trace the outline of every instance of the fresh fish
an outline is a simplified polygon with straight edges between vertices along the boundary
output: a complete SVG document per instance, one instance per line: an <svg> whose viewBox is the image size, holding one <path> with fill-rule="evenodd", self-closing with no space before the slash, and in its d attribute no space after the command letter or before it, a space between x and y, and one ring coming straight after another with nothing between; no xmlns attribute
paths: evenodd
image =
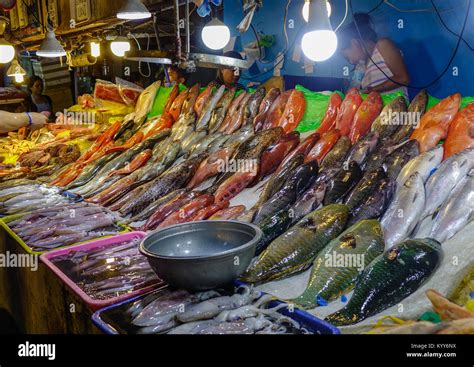
<svg viewBox="0 0 474 367"><path fill-rule="evenodd" d="M276 172L278 172L282 170L285 165L297 155L298 155L302 154L305 158L307 155L311 150L319 139L320 139L320 135L318 133L314 133L304 139L299 145L299 146L294 149L281 163L278 168Z"/></svg>
<svg viewBox="0 0 474 367"><path fill-rule="evenodd" d="M434 220L429 237L438 240L439 242L443 242L451 238L473 219L474 207L474 175L469 175L465 181L461 182L461 186L446 202L440 210Z"/></svg>
<svg viewBox="0 0 474 367"><path fill-rule="evenodd" d="M283 186L295 169L303 164L304 158L303 154L298 154L300 155L295 156L285 165L281 171L275 172L263 187L258 200L251 210L254 214L256 210L257 210L277 192Z"/></svg>
<svg viewBox="0 0 474 367"><path fill-rule="evenodd" d="M69 184L66 188L67 190L71 190L85 185L94 178L94 177L104 166L106 164L120 155L120 153L116 152L118 153L114 153L106 155L94 162L86 166L86 167L76 179Z"/></svg>
<svg viewBox="0 0 474 367"><path fill-rule="evenodd" d="M326 192L324 200L324 205L327 205L335 203L344 199L345 197L354 187L362 179L363 173L359 166L356 162L351 162L347 168L347 170L343 168L334 178L330 180Z"/></svg>
<svg viewBox="0 0 474 367"><path fill-rule="evenodd" d="M344 160L348 153L351 148L351 143L349 138L345 136L341 136L337 142L331 150L325 157L322 162L321 167L322 170L329 168L341 168L343 164Z"/></svg>
<svg viewBox="0 0 474 367"><path fill-rule="evenodd" d="M190 134L184 139L183 139L181 143L182 153L183 153L185 157L189 156L190 152L194 146L196 144L200 142L207 137L207 132L202 130L200 131L195 131Z"/></svg>
<svg viewBox="0 0 474 367"><path fill-rule="evenodd" d="M135 216L125 221L125 224L129 224L143 221L149 219L162 205L172 201L177 197L185 193L187 191L184 189L179 189L168 194L152 203L145 209L139 213Z"/></svg>
<svg viewBox="0 0 474 367"><path fill-rule="evenodd" d="M147 116L151 109L157 93L161 86L161 81L156 81L144 90L140 95L137 101L135 108L135 114L134 121L137 125L141 121Z"/></svg>
<svg viewBox="0 0 474 367"><path fill-rule="evenodd" d="M246 188L256 178L256 172L251 171L247 171L237 172L232 175L225 180L220 184L215 192L215 200L216 204L222 205L236 196Z"/></svg>
<svg viewBox="0 0 474 367"><path fill-rule="evenodd" d="M297 199L300 196L313 184L317 177L319 169L318 165L315 161L311 161L296 168L282 188L282 189L277 192L266 202L260 208L255 215L254 223L257 223L273 215L281 210L288 209Z"/></svg>
<svg viewBox="0 0 474 367"><path fill-rule="evenodd" d="M224 133L226 132L235 114L242 102L247 96L247 92L243 92L233 100L228 109L227 114L224 119L224 120L217 131Z"/></svg>
<svg viewBox="0 0 474 367"><path fill-rule="evenodd" d="M260 106L264 98L266 93L265 88L260 87L252 94L246 106L244 114L244 121L243 125L253 124L253 122L259 111Z"/></svg>
<svg viewBox="0 0 474 367"><path fill-rule="evenodd" d="M201 154L208 151L213 142L219 139L223 136L221 133L215 133L215 134L204 136L202 140L197 142L191 147L189 155L192 156L200 155Z"/></svg>
<svg viewBox="0 0 474 367"><path fill-rule="evenodd" d="M367 159L375 150L378 144L379 140L379 133L375 131L371 132L354 144L348 153L344 163L348 164L353 161L357 162L361 167L365 167ZM366 169L369 170L369 168Z"/></svg>
<svg viewBox="0 0 474 367"><path fill-rule="evenodd" d="M250 266L242 278L243 281L251 283L261 283L283 278L300 271L304 270L310 266L318 254L330 241L338 236L344 229L348 221L349 213L347 206L339 204L327 206L313 212L308 215L282 235L273 241L265 250Z"/></svg>
<svg viewBox="0 0 474 367"><path fill-rule="evenodd" d="M380 143L371 154L367 157L364 169L367 171L371 171L381 167L385 158L391 154L401 146L395 142L391 140L387 140ZM379 133L373 132L377 135Z"/></svg>
<svg viewBox="0 0 474 367"><path fill-rule="evenodd" d="M254 130L257 132L261 130L264 126L269 111L271 107L275 101L281 93L280 89L276 88L272 88L267 94L260 104L258 113L255 117L253 122Z"/></svg>
<svg viewBox="0 0 474 367"><path fill-rule="evenodd" d="M207 150L209 154L213 154L221 149L225 146L227 142L232 136L233 135L224 135L218 132L213 134L219 136L213 141L212 141Z"/></svg>
<svg viewBox="0 0 474 367"><path fill-rule="evenodd" d="M350 139L353 144L358 141L361 137L365 136L368 131L370 131L372 124L380 113L383 107L383 103L380 94L376 92L370 92L366 99L362 103L359 107L354 117L354 119L349 135Z"/></svg>
<svg viewBox="0 0 474 367"><path fill-rule="evenodd" d="M411 136L411 140L417 140L420 145L420 152L423 153L435 147L439 142L447 137L448 129L450 124L453 120L459 109L461 102L461 95L457 93L446 98L433 107L421 118L419 127L415 129Z"/></svg>
<svg viewBox="0 0 474 367"><path fill-rule="evenodd" d="M381 167L373 171L366 172L362 178L359 182L349 194L344 202L349 208L351 212L362 203L365 198L373 192L378 183L382 180L387 178L385 170Z"/></svg>
<svg viewBox="0 0 474 367"><path fill-rule="evenodd" d="M270 147L262 154L259 172L255 181L258 182L263 178L270 174L274 173L275 171L286 156L297 147L300 141L300 137L298 132L291 132L280 137L280 138L274 145Z"/></svg>
<svg viewBox="0 0 474 367"><path fill-rule="evenodd" d="M408 113L409 121L402 124L396 132L392 135L391 139L396 142L400 143L408 139L412 133L414 128L419 125L422 116L425 113L429 97L426 90L422 90L422 91L418 93L416 97L413 99L408 108Z"/></svg>
<svg viewBox="0 0 474 367"><path fill-rule="evenodd" d="M289 302L301 306L306 309L310 309L319 306L324 305L329 301L333 300L348 292L354 287L357 277L373 260L384 252L384 241L382 229L377 220L364 220L352 226L330 242L319 255L315 259L308 284L303 294Z"/></svg>
<svg viewBox="0 0 474 367"><path fill-rule="evenodd" d="M252 96L252 94L247 93L233 114L225 132L227 134L232 134L243 126L244 126L245 118L245 114L248 103Z"/></svg>
<svg viewBox="0 0 474 367"><path fill-rule="evenodd" d="M220 100L224 94L226 86L222 85L208 100L205 104L198 120L196 124L196 130L206 130L207 132L208 127L213 111Z"/></svg>
<svg viewBox="0 0 474 367"><path fill-rule="evenodd" d="M207 88L202 91L197 98L194 107L194 111L195 111L198 118L201 117L202 111L203 110L206 103L211 97L212 93L213 88L214 90L214 86L212 83L207 86Z"/></svg>
<svg viewBox="0 0 474 367"><path fill-rule="evenodd" d="M195 215L190 218L189 222L206 220L224 208L228 208L230 204L229 201L218 204L213 204L203 208L198 211Z"/></svg>
<svg viewBox="0 0 474 367"><path fill-rule="evenodd" d="M230 220L234 219L244 212L246 208L244 205L238 205L240 206L235 206L224 209L221 210L210 217L209 220Z"/></svg>
<svg viewBox="0 0 474 367"><path fill-rule="evenodd" d="M186 185L195 173L200 163L204 160L205 156L199 156L187 160L178 165L171 168L162 175L153 181L149 188L128 205L120 209L120 214L125 215L130 214L135 215L147 207L149 204L167 194Z"/></svg>
<svg viewBox="0 0 474 367"><path fill-rule="evenodd" d="M422 180L420 174L414 173L403 185L399 186L391 204L382 218L381 222L384 232L386 243L386 248L390 248L408 237L411 233L420 219L425 205L425 188Z"/></svg>
<svg viewBox="0 0 474 367"><path fill-rule="evenodd" d="M258 256L262 253L273 240L281 235L287 231L292 225L295 221L293 216L291 210L284 209L271 216L261 221L258 226L262 231L263 235L261 239L257 245L255 255Z"/></svg>
<svg viewBox="0 0 474 367"><path fill-rule="evenodd" d="M384 107L380 114L376 119L372 125L372 131L377 131L378 134L381 140L388 139L400 129L401 123L400 119L407 112L407 108L405 99L403 96L399 96L392 101Z"/></svg>
<svg viewBox="0 0 474 367"><path fill-rule="evenodd" d="M315 144L311 150L307 155L305 161L306 162L313 160L317 160L318 164L321 164L326 155L331 151L340 138L341 134L339 130L333 129L326 133L321 136L321 137Z"/></svg>
<svg viewBox="0 0 474 367"><path fill-rule="evenodd" d="M446 160L439 166L437 170L428 180L426 184L426 195L429 200L427 200L423 215L420 219L422 219L433 214L446 200L452 191L456 186L469 172L474 166L474 149L466 149L466 150L453 156Z"/></svg>
<svg viewBox="0 0 474 367"><path fill-rule="evenodd" d="M444 160L468 148L474 148L474 103L472 102L457 113L454 119L449 126L447 138L444 144L445 150Z"/></svg>
<svg viewBox="0 0 474 367"><path fill-rule="evenodd" d="M388 178L379 181L372 192L357 206L351 211L351 219L348 225L352 225L360 221L368 219L378 219L384 214L390 204L396 188L396 182Z"/></svg>
<svg viewBox="0 0 474 367"><path fill-rule="evenodd" d="M264 130L272 128L279 126L280 121L282 117L289 99L292 93L292 89L281 93L276 99L268 111L267 118L263 127Z"/></svg>
<svg viewBox="0 0 474 367"><path fill-rule="evenodd" d="M336 326L355 324L400 302L418 289L436 270L442 258L441 244L433 239L418 239L416 240L408 240L396 246L373 260L357 279L353 296L343 309L327 317L326 320Z"/></svg>
<svg viewBox="0 0 474 367"><path fill-rule="evenodd" d="M331 96L329 102L325 115L319 127L319 128L315 131L321 135L331 130L335 129L336 125L336 121L340 108L342 104L343 100L340 94L335 91Z"/></svg>
<svg viewBox="0 0 474 367"><path fill-rule="evenodd" d="M213 195L204 194L199 196L183 206L168 216L166 218L163 222L158 225L159 229L178 224L187 222L202 209L207 207L213 204L215 199Z"/></svg>
<svg viewBox="0 0 474 367"><path fill-rule="evenodd" d="M278 123L278 126L282 127L285 133L289 133L293 131L298 126L302 119L306 110L306 100L304 95L301 91L293 90L289 98L282 115Z"/></svg>
<svg viewBox="0 0 474 367"><path fill-rule="evenodd" d="M413 140L407 142L397 149L383 160L383 166L386 172L388 177L393 180L396 180L398 176L402 169L408 162L419 154L419 146L417 141Z"/></svg>
<svg viewBox="0 0 474 367"><path fill-rule="evenodd" d="M346 95L344 100L341 105L336 119L335 128L338 129L343 136L348 136L350 132L353 123L354 117L356 113L363 101L362 97L360 96L359 92L356 88L352 88Z"/></svg>
<svg viewBox="0 0 474 367"><path fill-rule="evenodd" d="M322 203L324 199L325 194L329 181L340 171L337 169L327 169L320 172L317 178L312 186L303 194L301 198L297 199L296 203L292 206L290 210L295 221L299 220L303 217L307 215L318 208Z"/></svg>
<svg viewBox="0 0 474 367"><path fill-rule="evenodd" d="M219 130L223 122L231 104L236 92L236 88L232 88L227 90L217 104L215 108L212 112L211 118L209 124L209 133L212 134Z"/></svg>
<svg viewBox="0 0 474 367"><path fill-rule="evenodd" d="M422 178L423 182L426 182L431 174L439 165L443 159L443 146L438 146L438 147L424 153L414 158L407 163L402 169L400 173L397 178L397 184L402 185L413 173L418 172Z"/></svg>

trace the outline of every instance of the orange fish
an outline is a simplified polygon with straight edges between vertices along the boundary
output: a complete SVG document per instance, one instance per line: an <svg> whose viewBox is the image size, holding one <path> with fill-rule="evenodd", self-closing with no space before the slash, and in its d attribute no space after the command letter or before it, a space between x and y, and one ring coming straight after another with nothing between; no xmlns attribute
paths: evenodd
<svg viewBox="0 0 474 367"><path fill-rule="evenodd" d="M354 120L350 132L349 137L351 140L352 144L354 144L370 130L372 124L379 115L382 110L383 106L383 102L379 93L375 92L371 92L367 97L365 101L361 104L354 117Z"/></svg>
<svg viewBox="0 0 474 367"><path fill-rule="evenodd" d="M343 136L348 136L350 132L354 117L360 105L362 104L363 100L356 88L352 88L347 94L345 98L340 107L336 120L335 124L335 128L338 129Z"/></svg>
<svg viewBox="0 0 474 367"><path fill-rule="evenodd" d="M336 123L336 119L342 103L343 102L342 97L336 92L331 95L328 107L325 115L319 128L315 131L321 135L335 128Z"/></svg>
<svg viewBox="0 0 474 367"><path fill-rule="evenodd" d="M189 220L190 222L206 220L207 219L220 211L229 207L229 201L226 201L220 204L213 204L198 211L196 215L195 215Z"/></svg>
<svg viewBox="0 0 474 367"><path fill-rule="evenodd" d="M324 158L329 152L337 142L341 136L341 132L337 129L329 131L321 136L321 137L314 146L308 154L305 159L305 163L310 161L317 160L318 164L320 164Z"/></svg>
<svg viewBox="0 0 474 367"><path fill-rule="evenodd" d="M190 89L186 89L178 95L172 104L171 107L168 112L173 118L174 121L176 121L180 115L184 103L188 95Z"/></svg>
<svg viewBox="0 0 474 367"><path fill-rule="evenodd" d="M418 140L420 147L420 154L425 152L435 147L441 140L446 138L450 124L453 120L459 109L461 101L461 95L457 93L444 99L424 114L420 121L420 126L416 128L411 136L411 140Z"/></svg>
<svg viewBox="0 0 474 367"><path fill-rule="evenodd" d="M448 134L444 146L444 160L468 148L474 148L474 102L472 102L459 112L458 112L449 127Z"/></svg>
<svg viewBox="0 0 474 367"><path fill-rule="evenodd" d="M217 190L215 194L215 200L216 204L221 204L226 201L230 200L236 196L241 192L255 179L256 173L248 171L238 172L234 174L222 183Z"/></svg>
<svg viewBox="0 0 474 367"><path fill-rule="evenodd" d="M214 203L214 195L205 194L198 197L187 204L167 217L157 228L164 228L173 225L187 222L194 216L202 209L208 207Z"/></svg>
<svg viewBox="0 0 474 367"><path fill-rule="evenodd" d="M105 151L105 155L111 154L117 152L123 152L131 148L142 141L144 138L144 133L140 131L135 134L121 146L113 146L109 148Z"/></svg>
<svg viewBox="0 0 474 367"><path fill-rule="evenodd" d="M178 97L179 93L179 87L176 85L175 85L172 90L165 106L164 111L165 112L169 112L175 99Z"/></svg>
<svg viewBox="0 0 474 367"><path fill-rule="evenodd" d="M294 90L291 94L285 107L285 109L279 121L278 125L284 129L284 133L288 133L291 132L298 126L302 119L306 110L306 100L304 94L300 91Z"/></svg>
<svg viewBox="0 0 474 367"><path fill-rule="evenodd" d="M247 94L248 93L244 92L239 95L239 96L235 98L229 107L229 108L225 117L225 118L218 131L222 133L225 133L232 121L232 120L242 101L246 98Z"/></svg>
<svg viewBox="0 0 474 367"><path fill-rule="evenodd" d="M201 114L205 104L212 94L213 86L211 83L202 93L200 93L198 97L194 106L194 109L196 113L198 118L199 118Z"/></svg>
<svg viewBox="0 0 474 367"><path fill-rule="evenodd" d="M208 219L210 220L231 220L236 218L241 214L247 209L244 205L238 205L236 206L232 206L229 208L224 209L220 210L215 214Z"/></svg>
<svg viewBox="0 0 474 367"><path fill-rule="evenodd" d="M267 118L263 127L264 131L271 128L277 127L284 113L289 99L293 91L294 90L290 90L282 93L278 96L268 111Z"/></svg>

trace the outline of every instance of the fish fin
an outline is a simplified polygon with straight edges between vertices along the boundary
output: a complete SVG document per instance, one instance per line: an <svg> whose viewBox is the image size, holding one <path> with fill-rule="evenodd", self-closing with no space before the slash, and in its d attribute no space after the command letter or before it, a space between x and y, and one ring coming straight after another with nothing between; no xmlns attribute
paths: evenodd
<svg viewBox="0 0 474 367"><path fill-rule="evenodd" d="M357 316L355 315L351 315L346 311L346 307L326 317L324 320L330 323L335 326L341 326L353 324L359 321Z"/></svg>

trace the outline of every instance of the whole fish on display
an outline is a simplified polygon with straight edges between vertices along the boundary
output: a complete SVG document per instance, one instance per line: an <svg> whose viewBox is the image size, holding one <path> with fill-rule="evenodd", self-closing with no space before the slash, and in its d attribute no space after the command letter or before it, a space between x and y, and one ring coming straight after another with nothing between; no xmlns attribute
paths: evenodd
<svg viewBox="0 0 474 367"><path fill-rule="evenodd" d="M429 279L436 270L442 258L441 244L434 239L416 239L403 242L387 251L373 260L357 279L354 292L347 305L339 311L328 316L325 320L336 326L355 324L400 302L414 292Z"/></svg>
<svg viewBox="0 0 474 367"><path fill-rule="evenodd" d="M407 112L407 108L405 99L403 96L399 96L386 105L373 123L371 130L373 131L377 131L381 140L384 140L391 137L398 132L401 127L401 119L405 114Z"/></svg>
<svg viewBox="0 0 474 367"><path fill-rule="evenodd" d="M357 163L353 161L349 165L346 169L342 169L329 181L324 200L324 205L328 205L342 201L345 197L357 184L361 179L363 175L362 171Z"/></svg>
<svg viewBox="0 0 474 367"><path fill-rule="evenodd" d="M298 297L287 302L293 303L306 309L313 308L320 305L324 305L350 291L354 286L358 275L378 256L384 253L384 242L383 233L378 220L364 220L352 226L330 242L318 256L314 261L313 266L308 284L304 292ZM338 257L355 259L349 264L342 261L342 266L338 264Z"/></svg>
<svg viewBox="0 0 474 367"><path fill-rule="evenodd" d="M349 216L349 211L346 205L338 204L334 204L319 209L309 214L294 226L273 241L265 250L249 267L246 272L242 277L243 281L251 283L261 283L283 278L295 273L302 271L308 268L322 249L333 239L337 237L345 229Z"/></svg>
<svg viewBox="0 0 474 367"><path fill-rule="evenodd" d="M362 103L359 107L354 117L354 120L350 130L349 136L353 144L358 141L361 137L365 136L368 131L370 131L372 124L380 113L383 107L383 103L380 94L376 92L370 92L366 99Z"/></svg>

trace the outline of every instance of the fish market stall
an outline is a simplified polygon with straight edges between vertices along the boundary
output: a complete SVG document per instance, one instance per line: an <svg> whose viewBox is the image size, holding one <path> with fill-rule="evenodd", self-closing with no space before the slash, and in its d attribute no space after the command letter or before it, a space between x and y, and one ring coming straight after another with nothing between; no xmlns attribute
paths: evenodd
<svg viewBox="0 0 474 367"><path fill-rule="evenodd" d="M473 288L474 254L474 102L472 84L452 84L441 75L439 84L422 84L399 56L393 42L379 39L369 23L357 26L356 1L343 2L312 0L296 5L282 0L270 5L263 1L135 1L134 22L114 6L102 19L78 19L78 28L67 29L60 21L47 37L54 37L72 70L77 103L48 120L39 110L6 115L12 123L27 122L0 138L0 256L0 310L7 312L19 332L54 334L249 334L472 333L474 322ZM319 29L302 33L287 23L322 27L340 40L340 48L316 49L312 38ZM273 6L284 14L284 34L265 19ZM379 15L379 22L388 19L376 11L390 2L382 2L371 10L358 3L358 11ZM223 56L192 51L191 43L212 50L226 50ZM38 45L31 41L38 58L48 54L45 43ZM295 18L301 4L308 8L309 20ZM202 21L212 10L230 26L215 18L208 24ZM225 39L206 36L219 26ZM290 56L288 52L301 37L301 49ZM338 28L332 26L333 18L345 14ZM351 30L361 39L346 40ZM335 14L330 18L327 6L332 4ZM251 35L253 43L239 45ZM365 58L366 63L353 62L355 57ZM380 86L373 80L386 75ZM202 38L196 41L195 27ZM72 48L73 40L82 47Z"/></svg>

